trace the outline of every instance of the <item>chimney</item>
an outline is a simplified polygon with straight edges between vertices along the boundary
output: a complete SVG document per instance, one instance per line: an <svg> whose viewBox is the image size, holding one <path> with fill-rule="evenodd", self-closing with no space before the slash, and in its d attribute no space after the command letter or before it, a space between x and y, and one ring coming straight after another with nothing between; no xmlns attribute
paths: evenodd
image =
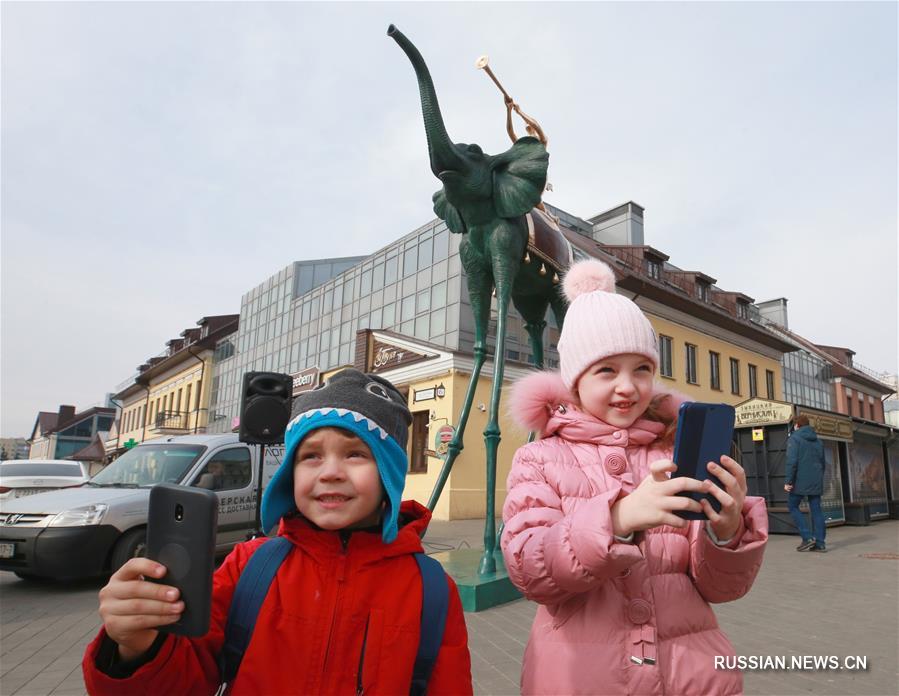
<svg viewBox="0 0 899 696"><path fill-rule="evenodd" d="M756 306L762 318L782 327L789 330L788 314L787 307L787 298L778 298L772 300L756 303Z"/></svg>
<svg viewBox="0 0 899 696"><path fill-rule="evenodd" d="M593 229L593 239L603 244L613 245L644 246L644 208L631 200L621 205L594 216L588 220Z"/></svg>
<svg viewBox="0 0 899 696"><path fill-rule="evenodd" d="M59 428L74 418L76 411L75 407L71 405L61 405L59 408L56 428Z"/></svg>

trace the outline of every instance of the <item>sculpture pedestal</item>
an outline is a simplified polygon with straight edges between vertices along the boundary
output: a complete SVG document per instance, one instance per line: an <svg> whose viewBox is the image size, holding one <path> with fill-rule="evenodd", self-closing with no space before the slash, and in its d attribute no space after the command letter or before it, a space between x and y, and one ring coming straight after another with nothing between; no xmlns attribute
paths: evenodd
<svg viewBox="0 0 899 696"><path fill-rule="evenodd" d="M521 594L513 585L508 577L501 552L497 551L495 555L497 569L495 573L483 576L478 576L478 567L484 551L480 548L458 549L429 555L440 562L444 569L454 580L458 588L464 611L477 612L521 598Z"/></svg>

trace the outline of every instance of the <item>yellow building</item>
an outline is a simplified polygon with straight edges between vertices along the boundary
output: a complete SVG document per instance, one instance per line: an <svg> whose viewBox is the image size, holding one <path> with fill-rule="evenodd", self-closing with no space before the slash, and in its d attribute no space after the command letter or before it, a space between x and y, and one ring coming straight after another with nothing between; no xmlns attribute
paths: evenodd
<svg viewBox="0 0 899 696"><path fill-rule="evenodd" d="M209 405L213 382L213 364L234 352L229 338L237 331L239 315L206 316L197 322L198 328L187 329L180 334L180 338L168 341L165 352L150 359L138 368L138 373L132 382L113 397L122 404L114 436L107 444L107 451L119 452L143 441L166 435L178 435L205 432L209 419Z"/></svg>
<svg viewBox="0 0 899 696"><path fill-rule="evenodd" d="M632 298L647 315L658 336L660 353L659 387L680 392L690 400L736 404L756 396L775 400L783 399L781 357L796 348L751 319L752 297L719 289L715 279L699 272L680 271L665 263L668 257L649 247L595 245L587 240L571 240L583 253L604 259L615 269L618 292ZM406 393L413 416L409 447L410 469L403 496L427 503L444 462L439 453L452 434L462 408L474 357L389 331L363 330L357 336L355 367L380 373ZM483 517L485 509L485 449L483 436L492 385L493 362L487 362L482 370L462 449L434 511L435 519L461 519ZM497 515L505 499L505 484L515 450L527 441L527 435L515 425L503 404L500 415L501 439L497 461ZM532 367L507 358L504 379L509 383L527 374ZM547 328L548 364L553 366L558 330Z"/></svg>

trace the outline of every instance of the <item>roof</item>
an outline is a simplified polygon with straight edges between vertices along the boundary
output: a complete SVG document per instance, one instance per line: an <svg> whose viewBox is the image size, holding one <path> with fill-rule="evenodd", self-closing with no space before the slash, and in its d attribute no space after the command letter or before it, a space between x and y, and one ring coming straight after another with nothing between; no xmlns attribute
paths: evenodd
<svg viewBox="0 0 899 696"><path fill-rule="evenodd" d="M136 386L144 389L144 385L149 384L152 378L170 369L186 358L198 359L191 349L213 349L218 340L237 331L239 324L239 315L218 315L203 317L197 324L211 323L214 328L206 335L191 343L183 343L178 350L169 355L151 357L136 377L135 381L113 395L112 399L119 400L132 393ZM183 337L192 332L199 332L201 329L188 329L181 333ZM172 339L176 341L181 339Z"/></svg>
<svg viewBox="0 0 899 696"><path fill-rule="evenodd" d="M766 327L746 319L735 316L723 307L699 300L679 286L662 279L656 279L637 269L614 253L617 249L621 253L631 249L647 249L646 245L604 245L563 227L563 234L574 245L592 257L606 261L615 272L617 286L656 301L664 305L684 312L715 325L723 327L782 353L796 350L793 345ZM711 277L696 271L670 270L666 268L664 273L677 273L696 274L713 281Z"/></svg>
<svg viewBox="0 0 899 696"><path fill-rule="evenodd" d="M828 364L831 368L832 374L836 377L848 377L883 395L895 392L892 387L857 369L846 365L840 362L837 357L823 349L825 346L817 345L800 335L775 323L773 326L769 325L769 329L782 334L799 346L803 350L816 356ZM849 350L842 347L840 350Z"/></svg>
<svg viewBox="0 0 899 696"><path fill-rule="evenodd" d="M104 444L98 434L95 434L90 444L65 458L77 461L102 461L106 455Z"/></svg>
<svg viewBox="0 0 899 696"><path fill-rule="evenodd" d="M41 433L45 434L51 431L56 425L58 418L58 413L54 412L39 412L32 430L29 440L33 440L37 431L38 427L40 427Z"/></svg>

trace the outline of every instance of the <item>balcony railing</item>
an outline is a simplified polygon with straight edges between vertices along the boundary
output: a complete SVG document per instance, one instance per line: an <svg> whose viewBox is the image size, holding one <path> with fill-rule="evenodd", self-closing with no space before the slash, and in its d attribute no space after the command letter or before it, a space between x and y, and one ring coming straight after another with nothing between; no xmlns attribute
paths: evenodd
<svg viewBox="0 0 899 696"><path fill-rule="evenodd" d="M189 412L167 411L161 411L156 415L155 426L156 430L189 430Z"/></svg>

